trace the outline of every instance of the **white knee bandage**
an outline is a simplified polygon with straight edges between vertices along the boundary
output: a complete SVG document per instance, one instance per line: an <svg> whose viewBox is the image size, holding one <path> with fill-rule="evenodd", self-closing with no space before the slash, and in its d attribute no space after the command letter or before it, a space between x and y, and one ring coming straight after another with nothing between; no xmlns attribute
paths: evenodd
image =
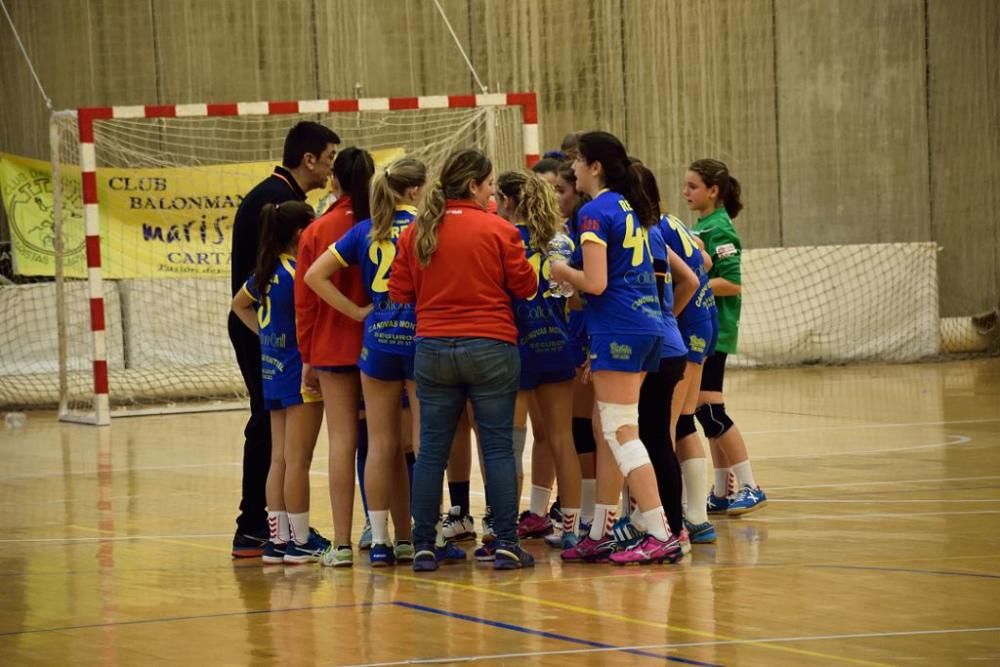
<svg viewBox="0 0 1000 667"><path fill-rule="evenodd" d="M597 401L603 433L623 475L627 476L632 471L650 462L647 451L640 440L634 439L623 444L619 444L617 433L620 428L627 426L636 426L638 422L638 404L614 404Z"/></svg>

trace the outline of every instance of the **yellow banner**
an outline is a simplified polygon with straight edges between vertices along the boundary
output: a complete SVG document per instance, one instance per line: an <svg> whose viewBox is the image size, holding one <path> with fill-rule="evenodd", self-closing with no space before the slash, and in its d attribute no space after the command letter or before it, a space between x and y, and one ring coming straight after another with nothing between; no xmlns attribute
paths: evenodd
<svg viewBox="0 0 1000 667"><path fill-rule="evenodd" d="M103 276L110 279L168 277L217 277L229 275L233 220L244 195L272 171L274 163L258 162L207 166L148 169L98 168L97 175ZM31 276L54 276L55 269L54 203L50 163L12 155L0 155L0 187L10 226L16 274ZM79 167L62 165L64 270L68 277L86 277L85 237ZM372 152L377 165L382 166L404 155L402 149L394 148ZM315 190L308 194L310 203L319 208L326 204L328 191Z"/></svg>

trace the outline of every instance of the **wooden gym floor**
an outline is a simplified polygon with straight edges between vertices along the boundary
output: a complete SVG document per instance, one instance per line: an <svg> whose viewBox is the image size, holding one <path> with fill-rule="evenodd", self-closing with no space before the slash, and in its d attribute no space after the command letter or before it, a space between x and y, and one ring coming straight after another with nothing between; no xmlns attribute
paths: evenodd
<svg viewBox="0 0 1000 667"><path fill-rule="evenodd" d="M480 660L498 664L616 664L771 665L1000 664L1000 359L935 364L780 370L732 373L728 403L751 448L756 474L770 496L770 506L742 519L718 520L719 543L700 547L679 565L620 569L602 565L565 565L541 542L529 546L540 561L535 569L502 574L471 563L416 577L408 567L373 572L364 562L347 571L308 566L263 568L259 561L230 561L229 546L239 488L241 412L123 419L108 429L59 424L48 414L30 413L25 429L0 431L0 652L5 664L130 664L171 661L198 664L399 664ZM313 478L314 524L330 537L325 438L321 438ZM474 511L482 511L480 493L473 498Z"/></svg>

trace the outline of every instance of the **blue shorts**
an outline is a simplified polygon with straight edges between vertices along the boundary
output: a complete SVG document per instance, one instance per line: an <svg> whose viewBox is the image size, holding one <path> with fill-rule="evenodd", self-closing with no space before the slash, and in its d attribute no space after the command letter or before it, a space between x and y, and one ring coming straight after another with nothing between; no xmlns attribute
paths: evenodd
<svg viewBox="0 0 1000 667"><path fill-rule="evenodd" d="M613 371L637 373L642 371L653 372L658 371L663 340L661 336L650 334L601 334L590 336L589 347L589 357L592 371Z"/></svg>
<svg viewBox="0 0 1000 667"><path fill-rule="evenodd" d="M519 348L521 367L519 390L535 390L539 385L563 382L576 378L576 365L570 345L565 345L562 350L549 354L538 354L522 347Z"/></svg>
<svg viewBox="0 0 1000 667"><path fill-rule="evenodd" d="M412 380L414 372L414 354L396 354L366 347L362 348L359 364L360 371L374 379L386 382Z"/></svg>
<svg viewBox="0 0 1000 667"><path fill-rule="evenodd" d="M687 361L700 365L714 352L718 334L717 321L713 318L706 318L699 322L688 324L681 333L685 344L688 348Z"/></svg>
<svg viewBox="0 0 1000 667"><path fill-rule="evenodd" d="M303 389L296 394L291 394L277 398L265 397L264 400L265 409L269 411L280 410L305 403L313 403L322 401L322 397L318 394L314 394Z"/></svg>

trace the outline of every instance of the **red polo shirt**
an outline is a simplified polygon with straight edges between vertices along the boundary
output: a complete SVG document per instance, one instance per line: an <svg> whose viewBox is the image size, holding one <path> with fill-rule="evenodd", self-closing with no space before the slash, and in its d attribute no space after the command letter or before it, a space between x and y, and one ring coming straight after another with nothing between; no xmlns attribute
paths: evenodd
<svg viewBox="0 0 1000 667"><path fill-rule="evenodd" d="M341 313L321 300L305 282L304 277L312 263L355 224L350 196L343 196L322 216L310 224L303 232L299 240L295 281L296 329L298 344L303 362L315 366L345 366L357 364L362 344L363 324ZM359 267L352 266L338 271L330 281L348 298L362 307L370 302L364 289Z"/></svg>
<svg viewBox="0 0 1000 667"><path fill-rule="evenodd" d="M527 298L537 291L537 276L525 256L525 249L517 229L507 221L482 209L477 203L467 200L448 200L443 220L438 228L438 244L428 267L420 266L415 250L416 224L409 225L398 240L396 258L392 266L389 282L390 298L399 303L414 303L416 311L416 335L420 337L476 337L497 339L516 344L517 338L510 297Z"/></svg>

